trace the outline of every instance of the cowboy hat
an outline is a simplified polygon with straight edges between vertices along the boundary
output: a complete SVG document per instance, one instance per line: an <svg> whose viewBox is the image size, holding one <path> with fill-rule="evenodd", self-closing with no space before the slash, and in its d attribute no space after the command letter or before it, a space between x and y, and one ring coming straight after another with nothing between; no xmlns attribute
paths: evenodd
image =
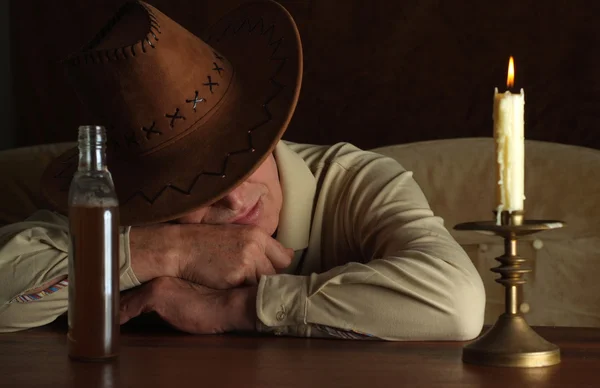
<svg viewBox="0 0 600 388"><path fill-rule="evenodd" d="M278 3L268 0L246 2L224 16L200 39L152 6L141 1L126 3L100 32L84 49L65 60L66 71L82 101L106 129L107 137L106 157L119 200L121 225L138 225L171 220L217 200L249 176L272 151L288 125L297 103L302 77L302 50L298 30L290 14ZM42 192L51 205L66 213L68 188L78 164L78 150L74 148L61 155L48 166L42 178Z"/></svg>

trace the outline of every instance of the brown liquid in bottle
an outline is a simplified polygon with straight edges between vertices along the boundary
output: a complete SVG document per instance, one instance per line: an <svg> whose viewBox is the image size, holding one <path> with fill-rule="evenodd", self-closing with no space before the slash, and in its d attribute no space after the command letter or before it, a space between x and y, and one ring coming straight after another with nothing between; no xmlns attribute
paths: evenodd
<svg viewBox="0 0 600 388"><path fill-rule="evenodd" d="M69 214L72 254L69 271L69 331L68 336L69 354L70 358L89 360L100 360L117 356L119 340L119 290L118 286L119 272L118 250L119 236L119 216L118 207L105 206L107 207L70 206Z"/></svg>

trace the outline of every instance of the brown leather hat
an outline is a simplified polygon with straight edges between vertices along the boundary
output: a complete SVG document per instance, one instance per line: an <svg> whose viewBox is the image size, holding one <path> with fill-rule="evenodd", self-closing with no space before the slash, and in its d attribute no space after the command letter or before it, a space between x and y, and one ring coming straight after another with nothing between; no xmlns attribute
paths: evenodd
<svg viewBox="0 0 600 388"><path fill-rule="evenodd" d="M136 225L170 220L217 200L251 174L271 152L287 127L296 106L302 78L302 50L298 30L291 16L281 5L269 0L262 0L243 4L222 18L212 27L204 41L198 38L155 8L141 1L126 3L85 49L66 60L67 72L83 102L107 130L107 158L120 202L121 224ZM72 149L53 161L42 177L43 193L53 206L66 213L68 188L78 163L78 149Z"/></svg>

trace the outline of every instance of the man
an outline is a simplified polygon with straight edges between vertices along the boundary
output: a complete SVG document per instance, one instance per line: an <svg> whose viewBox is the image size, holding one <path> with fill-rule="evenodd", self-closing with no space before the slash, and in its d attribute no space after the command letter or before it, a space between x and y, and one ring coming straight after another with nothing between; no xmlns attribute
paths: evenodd
<svg viewBox="0 0 600 388"><path fill-rule="evenodd" d="M142 2L126 4L90 44L65 62L82 101L108 126L108 160L119 198L122 224L126 225L121 234L121 290L129 290L121 296L121 323L151 310L178 329L192 333L213 333L255 330L283 335L401 340L462 340L474 338L482 328L485 297L482 282L470 259L433 214L412 175L393 160L342 143L329 147L280 142L297 102L302 74L302 51L297 29L290 15L272 0L241 5L214 25L203 42L156 9ZM49 165L43 179L44 194L59 212L40 211L25 221L0 229L0 274L10 282L0 288L0 331L12 331L48 323L67 310L68 226L66 212L66 189L76 167L76 150L70 150Z"/></svg>

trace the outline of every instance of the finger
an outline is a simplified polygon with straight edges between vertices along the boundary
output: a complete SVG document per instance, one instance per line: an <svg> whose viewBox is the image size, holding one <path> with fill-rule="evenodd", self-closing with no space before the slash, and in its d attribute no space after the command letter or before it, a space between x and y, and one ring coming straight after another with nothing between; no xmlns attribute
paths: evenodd
<svg viewBox="0 0 600 388"><path fill-rule="evenodd" d="M148 307L150 304L151 293L149 291L149 284L146 284L136 289L123 294L120 299L120 323L121 325L138 316L144 312L148 311Z"/></svg>
<svg viewBox="0 0 600 388"><path fill-rule="evenodd" d="M158 305L154 306L152 310L157 312L164 321L176 328L186 332L200 334L212 334L224 332L230 325L228 321L238 314L231 310L228 295L229 291L215 290L180 279L172 278L159 278L161 283L154 286L156 295L154 299Z"/></svg>
<svg viewBox="0 0 600 388"><path fill-rule="evenodd" d="M292 260L293 256L293 250L283 247L277 240L270 238L266 242L265 253L268 258L272 264L274 268L279 269L287 268L290 264Z"/></svg>
<svg viewBox="0 0 600 388"><path fill-rule="evenodd" d="M248 275L245 281L246 285L255 285L259 283L261 275L272 275L277 273L275 269L268 258L264 256L256 260L255 265L255 269L254 273Z"/></svg>

